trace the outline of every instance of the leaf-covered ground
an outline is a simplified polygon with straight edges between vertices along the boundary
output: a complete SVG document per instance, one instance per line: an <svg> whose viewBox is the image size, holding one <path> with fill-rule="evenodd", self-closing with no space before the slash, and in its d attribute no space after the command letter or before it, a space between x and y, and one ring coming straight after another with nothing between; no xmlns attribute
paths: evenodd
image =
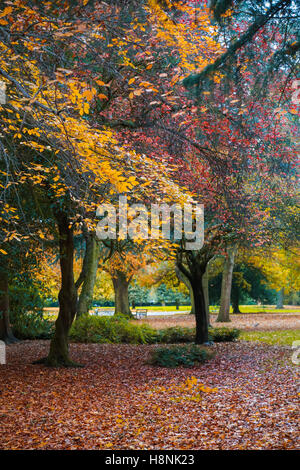
<svg viewBox="0 0 300 470"><path fill-rule="evenodd" d="M291 362L291 348L287 347L244 342L218 344L212 347L216 350L215 358L198 367L173 369L158 368L145 364L154 346L71 344L72 357L86 366L82 369L51 369L30 363L47 352L49 341L26 341L7 348L7 365L0 366L0 416L1 422L0 449L292 449L299 448L299 425L297 379L298 367ZM201 384L212 389L206 392Z"/></svg>
<svg viewBox="0 0 300 470"><path fill-rule="evenodd" d="M210 317L212 325L216 327L230 327L240 328L244 330L255 330L262 331L288 329L300 329L300 316L298 310L293 313L285 313L273 314L275 313L240 314L230 315L231 321L227 323L216 322L217 315L211 314ZM163 328L171 326L178 326L195 327L195 315L185 314L186 315L178 314L179 315L169 316L150 317L145 321L155 328Z"/></svg>

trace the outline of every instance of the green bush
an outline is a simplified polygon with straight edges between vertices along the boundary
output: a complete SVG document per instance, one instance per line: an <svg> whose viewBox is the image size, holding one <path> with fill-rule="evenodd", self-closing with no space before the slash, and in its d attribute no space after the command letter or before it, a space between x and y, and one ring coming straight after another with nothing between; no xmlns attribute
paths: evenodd
<svg viewBox="0 0 300 470"><path fill-rule="evenodd" d="M233 328L219 327L221 328L210 328L209 331L209 339L214 342L231 342L238 338L240 334L240 330Z"/></svg>
<svg viewBox="0 0 300 470"><path fill-rule="evenodd" d="M214 355L212 353L202 347L201 347L194 344L190 345L167 347L161 347L153 351L149 364L156 365L162 367L171 367L169 368L180 366L190 367L204 362L212 357Z"/></svg>
<svg viewBox="0 0 300 470"><path fill-rule="evenodd" d="M15 336L20 339L50 339L53 333L54 327L54 323L44 318L43 314L44 300L43 295L40 291L40 286L39 282L31 278L28 273L19 274L9 287L10 305L10 320L12 325L12 329Z"/></svg>
<svg viewBox="0 0 300 470"><path fill-rule="evenodd" d="M75 342L92 343L119 343L140 344L155 343L157 340L157 331L145 324L137 325L130 323L124 316L118 315L113 317L104 316L100 317L92 316L83 316L76 320L72 326L70 332L70 339Z"/></svg>
<svg viewBox="0 0 300 470"><path fill-rule="evenodd" d="M181 343L192 342L195 340L195 329L186 327L174 326L176 327L171 327L163 329L158 331L158 334L159 342L167 344Z"/></svg>
<svg viewBox="0 0 300 470"><path fill-rule="evenodd" d="M54 322L48 320L44 318L42 313L28 312L21 312L14 320L12 326L12 330L15 336L20 339L51 339L54 331Z"/></svg>
<svg viewBox="0 0 300 470"><path fill-rule="evenodd" d="M83 316L76 320L73 324L70 331L70 339L75 342L90 343L117 343L140 344L149 344L160 343L164 344L191 343L195 340L195 328L179 327L172 327L159 330L158 331L146 324L132 324L129 319L122 315L116 315L112 317L110 316ZM225 341L232 341L236 339L240 333L238 329L218 328L209 329L209 339L216 342Z"/></svg>
<svg viewBox="0 0 300 470"><path fill-rule="evenodd" d="M164 329L158 331L158 342L166 344L185 343L190 343L194 342L195 338L195 328L192 328L176 326L177 327L171 327ZM224 327L220 328L209 328L209 341L218 342L228 342L233 341L239 337L240 330L233 328L227 328Z"/></svg>

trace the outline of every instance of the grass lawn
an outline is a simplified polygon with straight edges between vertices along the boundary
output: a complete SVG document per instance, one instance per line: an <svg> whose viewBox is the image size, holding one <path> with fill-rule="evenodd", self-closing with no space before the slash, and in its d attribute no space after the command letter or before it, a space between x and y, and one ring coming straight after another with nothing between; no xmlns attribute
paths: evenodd
<svg viewBox="0 0 300 470"><path fill-rule="evenodd" d="M300 312L300 306L287 306L282 309L276 309L275 305L271 306L267 305L268 306L262 305L244 305L240 307L241 313L256 313L260 312L269 313L286 313L293 312L291 313ZM153 306L139 307L136 308L145 308L152 311L160 311L165 312L172 311L176 311L176 306ZM178 311L190 311L192 306L180 306ZM210 308L211 311L218 311L220 306L215 306L211 305ZM114 307L106 307L102 309L111 309ZM232 306L230 311L232 315Z"/></svg>
<svg viewBox="0 0 300 470"><path fill-rule="evenodd" d="M242 314L254 313L277 314L300 313L300 306L287 306L282 309L276 309L275 306L251 305L244 305L239 307ZM175 312L176 310L176 306L150 306L137 306L137 309L147 309L150 311L158 311L162 313ZM52 318L57 315L58 311L58 307L46 307L44 310L47 318ZM178 314L185 312L190 312L192 306L179 306ZM216 315L219 309L219 306L212 306L211 304L210 309L212 315ZM112 307L94 307L93 310L97 309L104 311L106 310L111 311L115 308L111 306ZM234 315L231 307L231 315Z"/></svg>
<svg viewBox="0 0 300 470"><path fill-rule="evenodd" d="M278 309L274 306L266 305L268 306L262 305L244 305L240 307L241 313L285 313L293 312L291 313L300 312L300 306L287 306L282 309ZM163 311L161 312L175 311L177 306L147 306L145 307L136 307L139 308L145 308L152 311ZM180 306L178 311L191 311L191 306ZM211 312L219 310L219 306L215 306L211 305L210 308ZM107 309L112 309L112 307L107 307ZM232 315L232 306L230 311Z"/></svg>
<svg viewBox="0 0 300 470"><path fill-rule="evenodd" d="M257 341L273 345L284 345L291 346L294 341L300 340L300 329L295 330L288 330L266 331L242 331L239 339L249 341Z"/></svg>
<svg viewBox="0 0 300 470"><path fill-rule="evenodd" d="M240 309L241 313L261 313L259 312L266 313L293 313L300 312L300 306L285 306L287 307L281 309L277 309L275 306L263 305L243 305L245 306L240 306ZM230 310L231 314L232 312L232 307Z"/></svg>

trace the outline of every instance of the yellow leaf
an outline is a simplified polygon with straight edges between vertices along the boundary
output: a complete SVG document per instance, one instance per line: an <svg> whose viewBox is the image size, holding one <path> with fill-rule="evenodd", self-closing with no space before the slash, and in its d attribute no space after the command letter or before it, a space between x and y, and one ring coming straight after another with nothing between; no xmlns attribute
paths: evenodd
<svg viewBox="0 0 300 470"><path fill-rule="evenodd" d="M0 12L0 16L1 18L8 15L12 12L13 8L11 7L6 7L2 12L1 14Z"/></svg>

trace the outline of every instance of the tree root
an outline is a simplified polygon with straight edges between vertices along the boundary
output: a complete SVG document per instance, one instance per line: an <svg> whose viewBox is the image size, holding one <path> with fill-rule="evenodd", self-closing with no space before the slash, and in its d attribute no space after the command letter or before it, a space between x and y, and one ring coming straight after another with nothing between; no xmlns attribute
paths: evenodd
<svg viewBox="0 0 300 470"><path fill-rule="evenodd" d="M42 364L46 366L47 367L56 367L75 368L81 368L85 366L83 365L75 362L70 359L57 358L53 357L44 357L33 362L32 364Z"/></svg>

